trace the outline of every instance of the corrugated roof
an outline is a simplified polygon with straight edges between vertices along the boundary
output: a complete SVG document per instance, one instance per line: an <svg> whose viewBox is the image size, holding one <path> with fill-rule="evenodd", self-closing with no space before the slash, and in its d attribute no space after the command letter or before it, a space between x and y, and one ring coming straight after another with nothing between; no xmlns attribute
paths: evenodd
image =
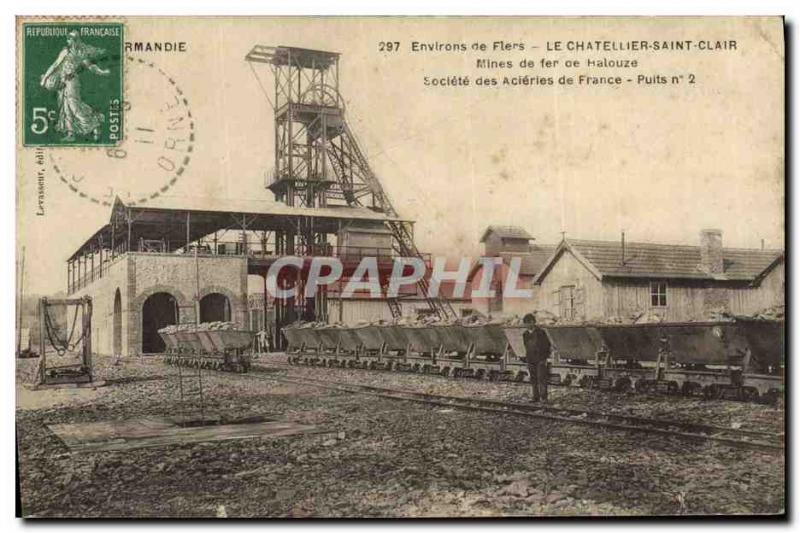
<svg viewBox="0 0 800 533"><path fill-rule="evenodd" d="M710 274L701 268L701 252L698 246L628 242L625 246L625 256L623 261L621 242L580 240L567 239L561 246L571 249L592 266L601 276L618 277L677 278L705 280L715 279L737 281L752 281L784 255L781 250L771 250L723 248L723 266L724 270L722 274Z"/></svg>
<svg viewBox="0 0 800 533"><path fill-rule="evenodd" d="M497 233L501 238L520 239L533 240L533 238L524 228L517 226L512 226L490 225L484 232L480 240L483 243L490 233Z"/></svg>
<svg viewBox="0 0 800 533"><path fill-rule="evenodd" d="M68 261L80 255L99 235L110 235L112 224L124 217L126 208L134 215L134 226L145 226L156 233L152 238L164 238L170 230L182 239L185 235L185 230L174 226L176 216L187 212L199 214L196 218L193 214L194 225L192 239L199 238L216 230L229 228L231 221L231 215L242 215L255 216L255 221L249 227L254 230L272 230L275 226L283 224L292 217L313 217L320 222L327 224L329 230L334 231L339 221L347 222L360 221L364 223L375 223L398 219L364 207L334 206L309 208L305 207L292 207L282 203L266 199L244 199L216 197L186 196L161 196L127 206L118 196L110 209L109 222L94 233L69 257ZM133 242L143 235L133 235ZM195 219L204 219L204 223L198 224Z"/></svg>
<svg viewBox="0 0 800 533"><path fill-rule="evenodd" d="M365 207L332 206L326 207L292 207L280 202L268 199L250 199L192 196L159 196L159 197L132 205L130 209L137 210L206 211L211 212L257 214L270 215L312 216L334 218L358 219L382 221L395 219L384 214ZM120 204L125 205L123 201L119 200Z"/></svg>

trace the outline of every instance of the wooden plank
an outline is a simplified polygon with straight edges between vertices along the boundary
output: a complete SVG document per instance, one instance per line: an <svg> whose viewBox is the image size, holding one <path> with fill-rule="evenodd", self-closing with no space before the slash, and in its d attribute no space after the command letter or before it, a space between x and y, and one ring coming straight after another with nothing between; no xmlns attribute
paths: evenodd
<svg viewBox="0 0 800 533"><path fill-rule="evenodd" d="M286 421L274 421L246 424L234 424L188 427L180 427L169 419L151 418L142 418L120 421L108 421L78 424L56 424L49 427L72 452L122 451L146 447L167 446L192 443L257 438L275 438L303 434L329 433L311 425L303 425Z"/></svg>

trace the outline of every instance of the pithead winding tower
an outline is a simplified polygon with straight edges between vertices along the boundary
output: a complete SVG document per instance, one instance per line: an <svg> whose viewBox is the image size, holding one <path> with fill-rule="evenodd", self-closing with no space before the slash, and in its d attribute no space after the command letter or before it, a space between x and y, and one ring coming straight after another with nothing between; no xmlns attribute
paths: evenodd
<svg viewBox="0 0 800 533"><path fill-rule="evenodd" d="M346 120L344 102L339 91L339 53L280 46L276 47L257 45L246 56L247 62L269 65L274 81L274 93L272 97L263 89L274 110L275 146L275 163L267 184L277 200L296 207L324 207L333 205L362 206L381 212L394 219L384 222L392 233L394 252L402 257L423 258L414 242L412 224L401 220L368 162ZM429 295L427 277L417 283L431 310L441 318L456 317L455 312L448 301ZM298 236L307 250L325 244L326 235L316 233L309 223L298 229ZM387 299L392 315L398 317L402 312L396 299ZM294 243L285 242L284 253L294 254ZM255 78L261 81L253 67Z"/></svg>

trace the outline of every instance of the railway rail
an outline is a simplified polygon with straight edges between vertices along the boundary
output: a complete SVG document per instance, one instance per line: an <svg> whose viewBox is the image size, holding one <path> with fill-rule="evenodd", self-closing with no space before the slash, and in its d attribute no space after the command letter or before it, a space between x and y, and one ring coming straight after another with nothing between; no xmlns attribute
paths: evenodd
<svg viewBox="0 0 800 533"><path fill-rule="evenodd" d="M784 434L740 429L663 419L657 419L577 409L564 408L539 404L529 404L487 399L469 398L338 382L307 377L299 379L271 375L267 376L255 373L245 375L254 379L310 386L352 394L357 394L388 399L413 402L442 407L518 416L616 430L656 434L701 442L712 442L737 448L744 448L776 453L784 453Z"/></svg>
<svg viewBox="0 0 800 533"><path fill-rule="evenodd" d="M454 378L466 378L480 380L499 381L521 385L529 385L528 369L524 362L518 361L498 365L496 361L472 361L469 368L463 368L463 361L456 359L434 359L423 357L352 357L310 352L288 355L287 364L297 366L345 368L355 370L378 371L389 371L407 373L418 373L445 379ZM595 375L587 375L578 380L564 380L554 371L569 368L571 372L583 372L588 369L584 367L551 366L548 382L550 386L561 387L576 387L623 392L680 394L684 396L701 396L707 399L726 399L774 403L778 400L779 394L766 394L762 396L746 394L746 387L712 384L703 388L697 387L691 389L676 386L672 383L664 380L652 382L650 388L641 386L646 380L640 380L639 385L631 386L630 381L623 386L609 378L603 379Z"/></svg>

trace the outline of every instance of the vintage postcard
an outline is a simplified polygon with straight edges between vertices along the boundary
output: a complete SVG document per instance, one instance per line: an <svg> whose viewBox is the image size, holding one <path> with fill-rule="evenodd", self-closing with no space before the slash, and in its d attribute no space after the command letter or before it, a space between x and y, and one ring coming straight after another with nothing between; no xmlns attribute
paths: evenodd
<svg viewBox="0 0 800 533"><path fill-rule="evenodd" d="M309 518L749 516L784 517L786 505L785 330L785 27L781 17L58 17L16 18L17 295L16 338L16 429L21 516L29 518Z"/></svg>

